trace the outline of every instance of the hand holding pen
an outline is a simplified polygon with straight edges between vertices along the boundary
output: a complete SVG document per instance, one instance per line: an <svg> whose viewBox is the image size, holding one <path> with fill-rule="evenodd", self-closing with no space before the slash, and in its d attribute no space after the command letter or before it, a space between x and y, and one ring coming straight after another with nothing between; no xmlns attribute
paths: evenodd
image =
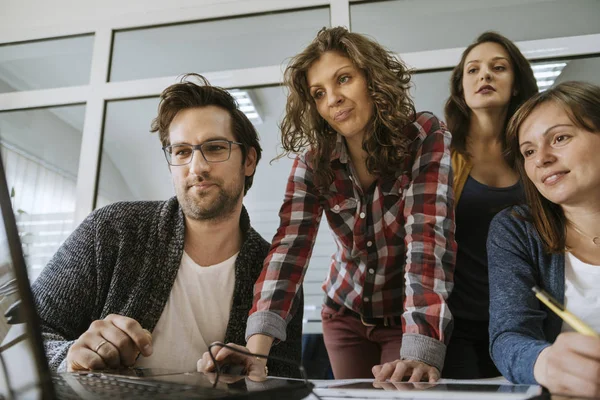
<svg viewBox="0 0 600 400"><path fill-rule="evenodd" d="M534 366L534 376L538 383L544 386L554 394L566 394L595 397L600 397L600 337L598 333L570 312L561 304L537 286L531 289L536 293L536 297L577 331L560 334L554 343L543 350L539 355Z"/></svg>
<svg viewBox="0 0 600 400"><path fill-rule="evenodd" d="M577 332L587 336L596 337L600 337L598 333L569 311L565 307L543 290L537 286L535 286L531 289L535 292L536 297L561 318Z"/></svg>

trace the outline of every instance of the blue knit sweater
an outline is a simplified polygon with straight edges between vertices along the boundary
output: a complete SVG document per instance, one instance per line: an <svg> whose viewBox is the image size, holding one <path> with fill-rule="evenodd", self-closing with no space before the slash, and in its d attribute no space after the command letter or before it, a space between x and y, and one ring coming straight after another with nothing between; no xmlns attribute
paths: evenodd
<svg viewBox="0 0 600 400"><path fill-rule="evenodd" d="M544 251L542 242L531 220L528 207L518 206L504 210L495 216L491 224L487 243L490 290L490 355L503 376L514 383L535 384L533 368L539 354L545 348L554 342L561 330L562 320L555 314L547 309L535 296L531 289L535 285L539 286L560 302L564 302L565 281L564 268L564 254L549 254Z"/></svg>

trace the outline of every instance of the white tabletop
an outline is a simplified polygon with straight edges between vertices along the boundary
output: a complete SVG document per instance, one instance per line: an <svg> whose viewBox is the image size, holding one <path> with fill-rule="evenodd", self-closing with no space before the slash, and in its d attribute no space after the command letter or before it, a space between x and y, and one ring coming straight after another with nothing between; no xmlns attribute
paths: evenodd
<svg viewBox="0 0 600 400"><path fill-rule="evenodd" d="M454 388L464 385L464 391L433 390L431 385L425 384L426 390L416 390L412 389L406 390L406 385L397 385L405 388L396 389L396 385L388 382L383 385L385 390L368 387L375 381L371 379L327 380L311 380L315 386L315 390L323 400L356 399L372 400L377 399L432 399L477 399L481 400L490 399L526 399L541 393L541 387L534 385L513 385L501 376L497 378L466 380L440 379L439 384L453 384ZM486 392L481 392L474 390L473 385L498 385L498 391ZM348 384L361 384L369 389L348 389ZM304 400L318 400L314 395L310 395ZM346 387L338 389L335 387L343 385Z"/></svg>

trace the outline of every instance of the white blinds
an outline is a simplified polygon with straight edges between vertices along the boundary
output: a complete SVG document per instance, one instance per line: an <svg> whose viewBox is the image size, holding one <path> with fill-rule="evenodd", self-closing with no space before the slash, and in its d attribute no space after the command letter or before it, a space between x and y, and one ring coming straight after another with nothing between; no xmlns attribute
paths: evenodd
<svg viewBox="0 0 600 400"><path fill-rule="evenodd" d="M18 148L2 141L0 147L8 184L12 197L12 205L15 213L31 281L35 279L49 260L73 229L73 215L75 207L75 178L62 171L34 158Z"/></svg>

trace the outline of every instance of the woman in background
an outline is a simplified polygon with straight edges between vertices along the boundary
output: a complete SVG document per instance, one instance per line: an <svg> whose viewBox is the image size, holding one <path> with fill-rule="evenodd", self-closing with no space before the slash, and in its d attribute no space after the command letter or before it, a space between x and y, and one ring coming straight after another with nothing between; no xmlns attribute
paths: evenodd
<svg viewBox="0 0 600 400"><path fill-rule="evenodd" d="M366 37L340 27L321 30L314 41L301 53L292 59L284 75L289 92L285 117L282 123L282 143L286 152L296 154L280 214L281 222L255 290L255 301L247 326L247 348L256 353L268 353L274 341L285 340L286 327L295 311L295 298L302 284L322 216L324 212L337 244L337 252L332 255L329 274L323 286L325 297L322 312L324 338L335 378L391 378L398 381L408 375L411 381L439 379L451 326L451 316L446 305L446 299L451 289L455 254L453 200L450 164L450 134L433 114L416 112L409 96L410 71L395 55ZM218 360L237 357L230 351L222 348L217 355ZM250 370L263 361L248 357L242 360Z"/></svg>
<svg viewBox="0 0 600 400"><path fill-rule="evenodd" d="M506 144L505 130L507 122L521 104L537 92L537 85L529 63L513 42L496 32L484 32L463 52L460 63L454 68L451 78L451 95L446 104L445 111L448 127L452 135L452 158L456 211L456 239L458 247L453 290L448 302L454 321L453 333L449 344L442 376L446 378L464 379L492 377L500 375L493 363L488 352L489 294L486 242L489 225L495 214L507 206L519 203L523 200L524 194L513 161L505 156Z"/></svg>
<svg viewBox="0 0 600 400"><path fill-rule="evenodd" d="M600 156L600 87L580 82L566 82L535 96L522 106L510 122L507 135L511 152L516 156L518 169L523 179L528 206L516 207L498 214L491 224L488 243L490 279L490 352L498 368L506 378L515 383L540 383L552 392L595 397L600 396L600 339L576 333L556 315L539 302L532 291L534 285L541 287L596 331L600 333Z"/></svg>

